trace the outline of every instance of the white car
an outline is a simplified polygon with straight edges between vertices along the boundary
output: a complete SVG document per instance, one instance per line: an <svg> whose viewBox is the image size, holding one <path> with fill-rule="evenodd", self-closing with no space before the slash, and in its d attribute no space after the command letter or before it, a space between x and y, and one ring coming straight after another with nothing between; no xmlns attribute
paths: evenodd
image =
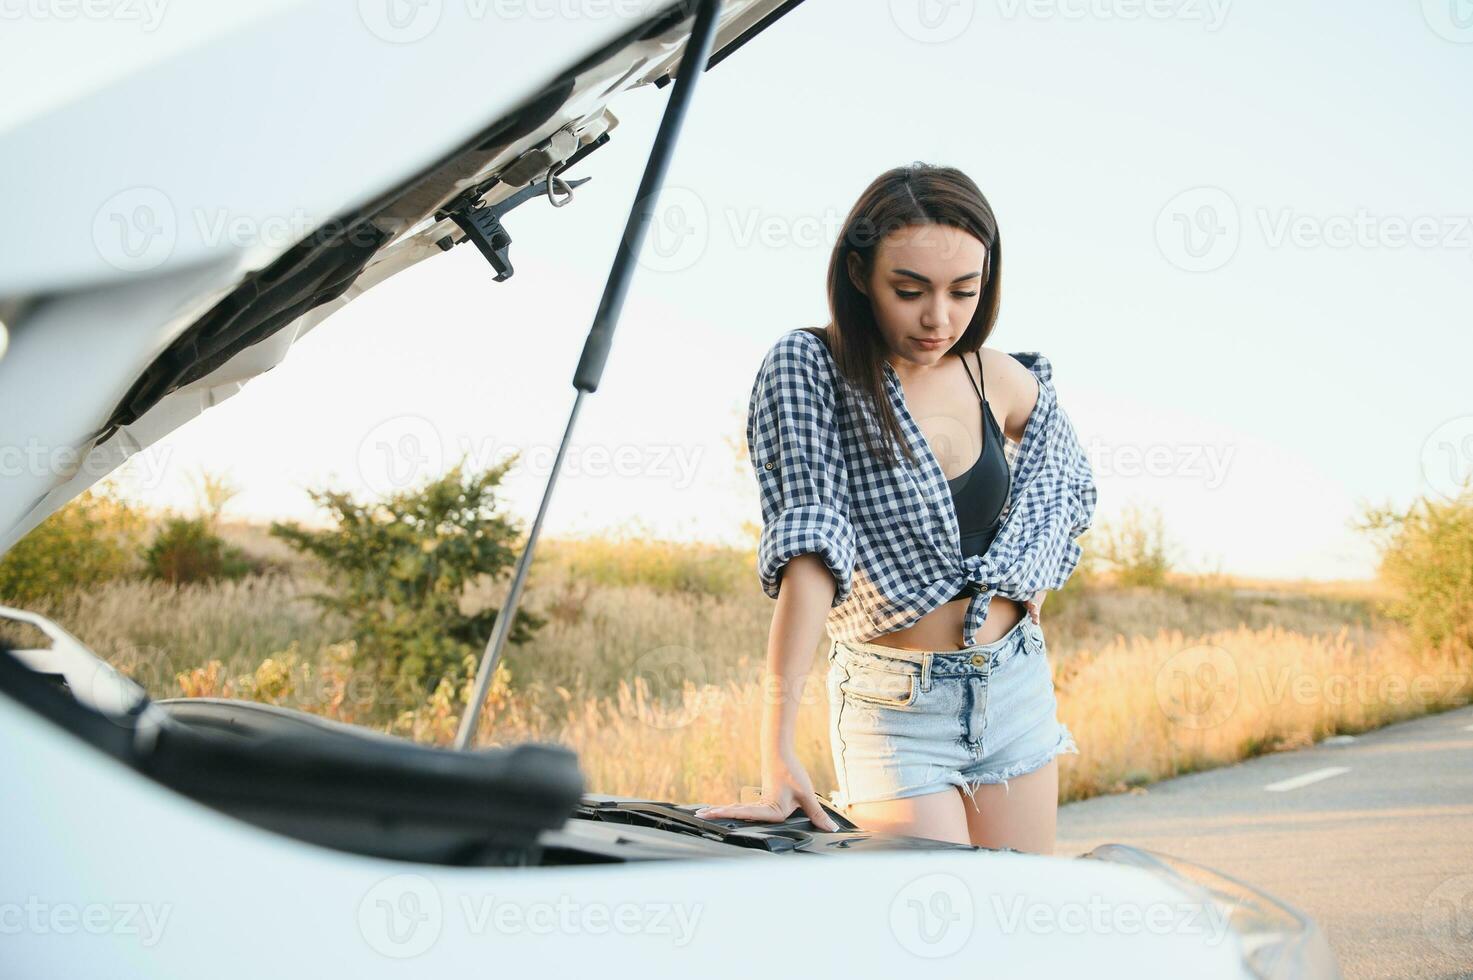
<svg viewBox="0 0 1473 980"><path fill-rule="evenodd" d="M589 793L572 751L540 743L493 750L439 749L277 707L214 698L155 701L51 621L7 607L0 614L41 628L50 646L0 652L0 975L19 978L144 976L160 978L454 976L1042 976L1338 977L1324 936L1294 908L1204 868L1117 843L1068 859L868 833L831 811L841 830L821 833L800 813L777 825L695 819L699 805ZM537 198L565 196L579 181L560 175L608 142L618 122L608 108L626 90L675 82L642 192L656 191L698 73L677 72L683 59L713 67L795 8L799 0L588 4L599 16L507 16L471 2L364 0L275 4L27 118L0 134L0 449L13 461L0 476L0 552L122 462L281 361L296 340L379 280L470 240L499 279L511 275L516 223L558 220ZM595 391L632 263L623 249L578 372L580 391ZM209 236L185 216L219 212L262 220L292 211L303 225L269 234ZM634 252L648 216L634 213Z"/></svg>

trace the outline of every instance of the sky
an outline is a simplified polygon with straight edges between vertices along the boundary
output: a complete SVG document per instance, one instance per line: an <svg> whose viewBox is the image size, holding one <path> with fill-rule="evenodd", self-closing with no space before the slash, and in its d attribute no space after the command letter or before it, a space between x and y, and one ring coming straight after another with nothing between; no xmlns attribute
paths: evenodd
<svg viewBox="0 0 1473 980"><path fill-rule="evenodd" d="M1473 186L1467 100L1473 78L1473 21L1463 0L1308 0L1292 4L1214 0L809 1L700 79L599 389L585 396L543 531L557 535L633 526L663 537L741 542L743 522L760 521L754 478L734 455L760 358L781 333L827 320L824 277L837 226L863 188L886 168L916 161L960 167L993 203L1005 244L1003 303L991 347L1046 354L1061 401L1095 466L1101 522L1134 507L1159 508L1183 569L1266 577L1355 578L1375 573L1373 543L1350 526L1363 507L1444 495L1473 465ZM473 247L460 247L387 280L314 329L279 366L129 463L124 485L151 505L188 506L193 472L225 473L241 490L225 511L234 517L313 519L306 487L329 486L374 494L441 471L463 452L485 465L516 449L525 455L505 484L507 507L530 524L574 402L572 376L671 87L634 92L611 106L620 122L609 143L568 172L591 179L563 209L532 201L507 218L515 276L501 284Z"/></svg>

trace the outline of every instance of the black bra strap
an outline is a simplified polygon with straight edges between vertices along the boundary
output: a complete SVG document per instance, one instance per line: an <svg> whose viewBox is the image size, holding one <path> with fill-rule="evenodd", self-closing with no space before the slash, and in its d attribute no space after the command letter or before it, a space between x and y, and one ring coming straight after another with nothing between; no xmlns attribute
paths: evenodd
<svg viewBox="0 0 1473 980"><path fill-rule="evenodd" d="M982 388L978 387L977 380L972 378L970 368L967 367L964 356L962 357L963 365L975 390L977 390L981 400L985 405L985 394ZM981 377L982 371L980 357L980 352L977 352L978 360L978 373ZM985 377L982 382L985 386Z"/></svg>

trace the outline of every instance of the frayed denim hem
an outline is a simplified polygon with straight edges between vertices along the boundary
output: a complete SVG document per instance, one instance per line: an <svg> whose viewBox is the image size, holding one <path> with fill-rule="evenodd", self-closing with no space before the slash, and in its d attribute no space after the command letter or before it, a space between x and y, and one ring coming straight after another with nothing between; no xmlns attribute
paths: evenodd
<svg viewBox="0 0 1473 980"><path fill-rule="evenodd" d="M975 796L976 786L1002 783L1006 792L1010 792L1009 781L1040 769L1060 754L1079 754L1079 750L1072 734L1064 724L1060 722L1058 738L1052 748L1036 757L1008 766L997 772L984 772L969 779L959 773L948 774L948 779L959 787L971 802L974 810L980 812Z"/></svg>

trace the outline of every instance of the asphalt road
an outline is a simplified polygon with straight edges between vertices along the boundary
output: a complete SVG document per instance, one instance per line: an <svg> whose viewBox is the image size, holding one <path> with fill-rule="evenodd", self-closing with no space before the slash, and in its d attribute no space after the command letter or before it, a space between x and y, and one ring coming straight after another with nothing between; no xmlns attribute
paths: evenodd
<svg viewBox="0 0 1473 980"><path fill-rule="evenodd" d="M1312 748L1275 754L1154 784L1143 794L1117 794L1061 806L1056 854L1073 856L1107 841L1133 844L1204 864L1270 893L1313 917L1325 932L1347 978L1473 978L1473 706L1392 725L1345 740L1328 740Z"/></svg>

